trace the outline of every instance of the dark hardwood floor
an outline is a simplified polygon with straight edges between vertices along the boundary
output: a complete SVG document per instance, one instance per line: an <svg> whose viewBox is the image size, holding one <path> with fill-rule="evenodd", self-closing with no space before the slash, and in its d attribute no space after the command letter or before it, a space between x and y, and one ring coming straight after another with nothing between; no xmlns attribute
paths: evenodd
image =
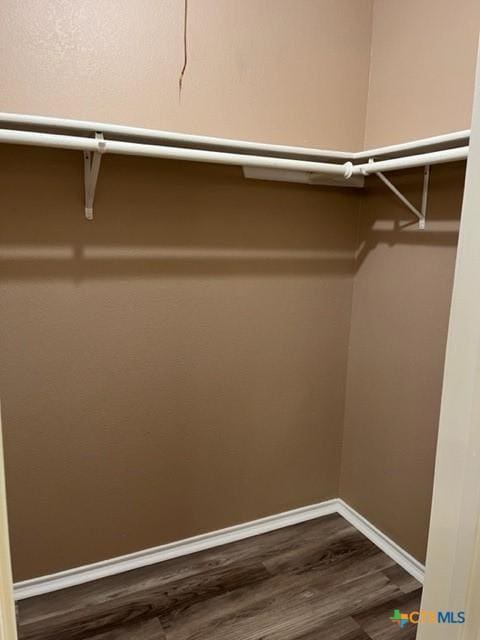
<svg viewBox="0 0 480 640"><path fill-rule="evenodd" d="M415 639L416 626L409 624L402 629L390 620L394 609L409 611L419 609L421 589L417 582L340 516L332 515L221 547L20 602L19 607L19 635L21 640L350 640L378 640Z"/></svg>

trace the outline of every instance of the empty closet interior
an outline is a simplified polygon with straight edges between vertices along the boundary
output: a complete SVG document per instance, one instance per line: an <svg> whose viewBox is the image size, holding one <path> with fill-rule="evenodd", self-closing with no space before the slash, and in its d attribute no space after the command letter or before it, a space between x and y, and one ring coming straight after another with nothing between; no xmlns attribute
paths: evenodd
<svg viewBox="0 0 480 640"><path fill-rule="evenodd" d="M32 3L3 2L0 120L0 384L14 582L24 582L339 498L420 563L425 561L446 340L465 167L463 159L431 165L425 227L377 175L316 176L287 162L321 162L356 169L355 153L411 142L413 149L372 154L373 161L467 146L480 9L477 2L367 0L238 2L234 0L189 2L186 32L182 2L106 3L87 3L75 14L62 2ZM80 131L65 120L47 123L47 117L111 123L93 194L84 183L84 148L34 142L33 134L102 140L93 126ZM120 125L180 133L163 144L181 152L169 158L108 152L109 139L129 143ZM249 163L182 160L184 150L195 150L288 160L270 173L248 177ZM384 173L415 208L421 211L426 163ZM137 131L135 142L159 145L145 134ZM432 137L438 141L427 149L415 141Z"/></svg>

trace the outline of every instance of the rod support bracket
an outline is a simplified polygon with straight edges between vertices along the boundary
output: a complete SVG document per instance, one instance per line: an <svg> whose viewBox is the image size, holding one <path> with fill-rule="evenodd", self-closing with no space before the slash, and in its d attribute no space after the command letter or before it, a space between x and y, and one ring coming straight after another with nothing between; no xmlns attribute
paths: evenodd
<svg viewBox="0 0 480 640"><path fill-rule="evenodd" d="M423 175L423 185L421 207L420 209L414 206L382 172L378 171L374 173L401 202L415 215L418 220L418 228L421 230L425 230L426 226L426 217L428 197L428 193L430 174L430 165L425 165ZM363 171L366 176L371 172ZM369 163L374 163L373 159L369 159Z"/></svg>
<svg viewBox="0 0 480 640"><path fill-rule="evenodd" d="M96 186L98 178L102 156L106 149L106 144L102 133L96 132L95 137L98 143L98 148L94 151L84 151L84 177L85 199L85 216L87 220L93 220L93 209Z"/></svg>

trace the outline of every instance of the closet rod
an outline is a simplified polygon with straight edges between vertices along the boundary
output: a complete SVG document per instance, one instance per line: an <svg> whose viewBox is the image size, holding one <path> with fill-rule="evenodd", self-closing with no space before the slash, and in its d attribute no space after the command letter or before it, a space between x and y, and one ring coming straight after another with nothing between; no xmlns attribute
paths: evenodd
<svg viewBox="0 0 480 640"><path fill-rule="evenodd" d="M468 145L470 130L457 131L368 150L354 152L340 151L255 142L250 141L150 129L114 124L32 115L9 113L0 113L0 128L39 131L91 137L96 132L103 133L106 138L190 148L199 148L222 151L231 151L256 155L320 161L344 162L349 160L355 163L365 162L371 157L398 156Z"/></svg>
<svg viewBox="0 0 480 640"><path fill-rule="evenodd" d="M351 159L355 162L368 161L369 158L390 155L406 156L410 153L424 153L437 150L467 146L469 145L470 130L463 130L426 138L417 139L406 142L355 152L351 155Z"/></svg>
<svg viewBox="0 0 480 640"><path fill-rule="evenodd" d="M469 149L468 145L451 148L453 140L460 142L458 136L468 132L460 132L442 137L447 148L425 152L427 140L419 141L416 149L424 152L383 160L374 159L381 150L366 151L369 161L359 163L354 155L350 160L343 162L333 155L328 158L330 162L296 158L286 155L257 155L226 150L193 148L105 138L105 131L94 132L94 137L32 131L5 129L0 128L0 143L4 143L79 150L84 153L85 181L85 216L92 221L96 185L102 154L107 153L153 157L176 160L242 166L246 177L257 177L284 181L303 181L310 184L327 184L333 186L363 186L363 177L376 173L420 220L420 228L425 228L425 214L417 210L382 174L389 171L424 166L429 171L430 165L465 160ZM429 139L428 144L441 144L439 139ZM424 186L424 197L425 203L428 185ZM269 170L269 175L265 178L265 169ZM390 154L394 148L386 148ZM397 153L405 151L398 149Z"/></svg>
<svg viewBox="0 0 480 640"><path fill-rule="evenodd" d="M447 149L380 161L374 161L353 165L350 161L340 164L264 156L259 156L228 152L213 151L130 142L56 134L0 129L0 143L40 146L107 153L153 157L168 159L220 164L300 171L316 174L333 175L348 179L353 175L369 175L374 173L462 160L466 159L468 154L468 146L451 149Z"/></svg>
<svg viewBox="0 0 480 640"><path fill-rule="evenodd" d="M258 156L227 152L213 151L128 142L109 140L99 140L92 138L54 134L0 129L0 143L6 143L69 149L107 153L153 157L168 159L220 164L290 170L332 175L348 178L352 175L352 162L339 164L263 156Z"/></svg>
<svg viewBox="0 0 480 640"><path fill-rule="evenodd" d="M381 172L445 163L464 160L468 157L469 146L462 147L431 152L402 157L388 160L378 161L373 160L359 165L354 165L353 174L368 175Z"/></svg>
<svg viewBox="0 0 480 640"><path fill-rule="evenodd" d="M342 162L352 159L352 153L345 151L324 150L315 148L256 142L251 141L158 130L105 123L40 116L6 113L0 113L0 127L4 128L22 130L26 127L30 130L44 131L46 133L62 133L70 135L79 135L91 136L96 132L102 132L106 138L114 139L129 140L133 142L147 142L161 145L224 151L231 151L256 155L294 157L317 161L330 160ZM457 138L464 133L460 132L453 135Z"/></svg>

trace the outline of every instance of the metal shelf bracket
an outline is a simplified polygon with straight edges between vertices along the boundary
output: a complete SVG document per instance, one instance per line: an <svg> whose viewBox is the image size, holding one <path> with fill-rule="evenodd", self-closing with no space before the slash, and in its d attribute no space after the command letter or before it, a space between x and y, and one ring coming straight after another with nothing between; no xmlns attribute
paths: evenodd
<svg viewBox="0 0 480 640"><path fill-rule="evenodd" d="M382 172L374 172L378 177L401 202L417 217L419 225L419 229L424 230L426 226L426 215L428 196L428 192L430 173L430 165L426 165L424 168L424 175L421 208L420 210L412 204ZM371 158L368 162L374 162Z"/></svg>
<svg viewBox="0 0 480 640"><path fill-rule="evenodd" d="M99 173L102 155L106 148L106 144L102 133L96 133L95 137L98 142L98 151L84 151L84 176L85 198L85 217L89 220L93 220L93 208L96 186Z"/></svg>

